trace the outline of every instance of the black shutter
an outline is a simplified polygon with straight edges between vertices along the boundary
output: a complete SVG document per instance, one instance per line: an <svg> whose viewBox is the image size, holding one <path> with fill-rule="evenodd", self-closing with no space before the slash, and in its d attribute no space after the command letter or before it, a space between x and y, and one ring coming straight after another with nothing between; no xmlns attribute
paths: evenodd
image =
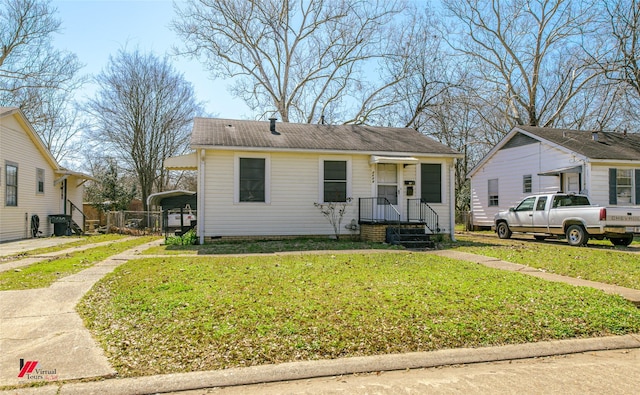
<svg viewBox="0 0 640 395"><path fill-rule="evenodd" d="M640 204L640 169L636 169L635 172L635 204Z"/></svg>
<svg viewBox="0 0 640 395"><path fill-rule="evenodd" d="M617 169L615 168L609 168L609 204L614 205L618 204L617 203L617 190L616 186L617 178Z"/></svg>

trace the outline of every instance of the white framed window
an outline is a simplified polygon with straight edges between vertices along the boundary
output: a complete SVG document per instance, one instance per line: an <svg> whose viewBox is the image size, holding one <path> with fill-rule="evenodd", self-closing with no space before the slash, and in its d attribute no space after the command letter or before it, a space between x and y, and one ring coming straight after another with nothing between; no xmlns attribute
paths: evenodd
<svg viewBox="0 0 640 395"><path fill-rule="evenodd" d="M234 198L234 203L270 203L270 156L266 155L240 154L236 154L234 162L234 173L235 177Z"/></svg>
<svg viewBox="0 0 640 395"><path fill-rule="evenodd" d="M18 206L18 164L11 162L6 162L5 167L5 206Z"/></svg>
<svg viewBox="0 0 640 395"><path fill-rule="evenodd" d="M609 204L616 205L627 205L640 204L640 169L609 168Z"/></svg>
<svg viewBox="0 0 640 395"><path fill-rule="evenodd" d="M442 203L442 165L438 163L434 164L430 163L422 163L420 171L421 175L421 198L423 202L430 203Z"/></svg>
<svg viewBox="0 0 640 395"><path fill-rule="evenodd" d="M530 175L524 175L523 178L523 193L531 193L532 191L532 175L528 174Z"/></svg>
<svg viewBox="0 0 640 395"><path fill-rule="evenodd" d="M498 179L492 179L488 180L488 206L492 207L497 206L499 206L499 188Z"/></svg>
<svg viewBox="0 0 640 395"><path fill-rule="evenodd" d="M319 201L324 203L333 202L346 202L351 195L351 160L341 156L339 157L321 157L319 163Z"/></svg>
<svg viewBox="0 0 640 395"><path fill-rule="evenodd" d="M36 193L39 194L44 194L45 174L44 169L38 168L36 168Z"/></svg>

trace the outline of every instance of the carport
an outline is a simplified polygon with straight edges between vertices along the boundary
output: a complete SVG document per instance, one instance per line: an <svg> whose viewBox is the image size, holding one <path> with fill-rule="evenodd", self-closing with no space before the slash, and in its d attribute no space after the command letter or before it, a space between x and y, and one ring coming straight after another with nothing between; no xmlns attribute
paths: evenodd
<svg viewBox="0 0 640 395"><path fill-rule="evenodd" d="M174 190L156 193L149 196L147 200L148 207L157 207L162 211L163 223L163 230L165 234L165 239L171 232L179 236L196 227L197 219L197 196L196 192L183 190Z"/></svg>

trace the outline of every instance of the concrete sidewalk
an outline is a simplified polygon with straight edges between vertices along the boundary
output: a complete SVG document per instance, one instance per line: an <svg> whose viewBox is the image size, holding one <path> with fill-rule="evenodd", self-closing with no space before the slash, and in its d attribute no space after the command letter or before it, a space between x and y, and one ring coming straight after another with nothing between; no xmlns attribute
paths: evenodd
<svg viewBox="0 0 640 395"><path fill-rule="evenodd" d="M0 257L13 256L31 250L55 246L81 240L79 237L48 237L46 238L36 238L0 243Z"/></svg>
<svg viewBox="0 0 640 395"><path fill-rule="evenodd" d="M0 385L5 386L29 384L27 380L18 378L19 360L38 361L40 369L55 370L55 384L37 388L23 388L5 393L18 394L130 394L165 393L210 388L346 375L357 373L388 371L500 361L579 353L602 350L640 349L640 336L632 335L587 339L566 340L496 347L445 350L430 352L300 362L213 371L184 373L121 379L111 378L116 374L106 359L102 350L95 342L75 311L75 307L82 296L102 277L127 260L139 257L139 252L162 241L158 241L119 254L77 274L64 278L46 289L0 292L0 329L2 357L0 364ZM504 270L516 271L555 281L562 281L577 285L595 286L640 302L640 291L600 284L542 272L538 270L492 258L449 250L429 253L470 261ZM106 379L80 383L77 379Z"/></svg>
<svg viewBox="0 0 640 395"><path fill-rule="evenodd" d="M50 259L69 254L71 254L93 248L112 244L132 239L134 237L129 237L127 238L123 238L118 240L106 241L98 243L88 244L80 246L72 247L62 250L41 255L24 258L11 261L0 264L0 272L11 270L30 265ZM40 246L43 243L38 243L38 248L44 248Z"/></svg>
<svg viewBox="0 0 640 395"><path fill-rule="evenodd" d="M98 280L121 264L139 255L141 251L162 242L158 240L123 252L71 276L64 277L47 288L5 291L0 292L0 348L2 355L0 362L0 386L6 386L24 384L30 381L18 377L20 359L27 361L38 361L39 369L56 370L54 374L48 374L47 379L64 380L113 376L115 371L108 362L101 347L94 340L74 308L82 297Z"/></svg>

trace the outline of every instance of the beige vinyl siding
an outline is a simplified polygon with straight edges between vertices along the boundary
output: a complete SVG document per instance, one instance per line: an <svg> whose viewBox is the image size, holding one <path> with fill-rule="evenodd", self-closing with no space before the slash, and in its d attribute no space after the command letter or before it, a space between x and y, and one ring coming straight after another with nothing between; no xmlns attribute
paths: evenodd
<svg viewBox="0 0 640 395"><path fill-rule="evenodd" d="M347 160L351 171L348 194L353 200L344 214L340 230L342 234L350 234L345 226L358 217L358 198L374 196L375 165L370 165L370 155L327 155L316 153L262 152L248 152L214 151L210 150L206 152L204 203L205 205L204 237L221 236L256 236L333 235L334 231L329 222L313 204L321 200L322 196L323 180L320 172L322 160ZM240 157L268 157L270 172L266 180L270 185L270 194L267 198L268 203L246 202L233 202L236 187L235 162ZM443 202L434 206L438 211L442 228L449 229L449 173L452 160L422 158L426 162L443 164ZM407 165L403 171L403 179L419 180L416 165ZM414 196L419 196L419 189L415 190Z"/></svg>
<svg viewBox="0 0 640 395"><path fill-rule="evenodd" d="M205 202L206 206L205 236L236 236L333 234L332 228L313 203L318 201L319 193L319 155L288 153L259 153L253 152L244 154L221 151L208 151L206 158ZM265 182L270 183L270 195L267 199L269 203L234 202L235 183L234 164L236 157L255 157L261 155L270 157L270 171ZM343 218L345 224L354 218L353 203Z"/></svg>
<svg viewBox="0 0 640 395"><path fill-rule="evenodd" d="M0 241L6 241L30 237L30 219L33 214L37 214L40 219L40 229L46 237L52 233L53 228L48 222L48 215L57 214L60 209L60 190L53 185L54 179L54 172L48 161L45 159L13 116L1 118L0 127L0 164L1 168L0 181ZM6 161L12 162L18 165L18 205L14 207L5 207L6 167ZM45 182L44 193L37 193L37 168L43 169Z"/></svg>

